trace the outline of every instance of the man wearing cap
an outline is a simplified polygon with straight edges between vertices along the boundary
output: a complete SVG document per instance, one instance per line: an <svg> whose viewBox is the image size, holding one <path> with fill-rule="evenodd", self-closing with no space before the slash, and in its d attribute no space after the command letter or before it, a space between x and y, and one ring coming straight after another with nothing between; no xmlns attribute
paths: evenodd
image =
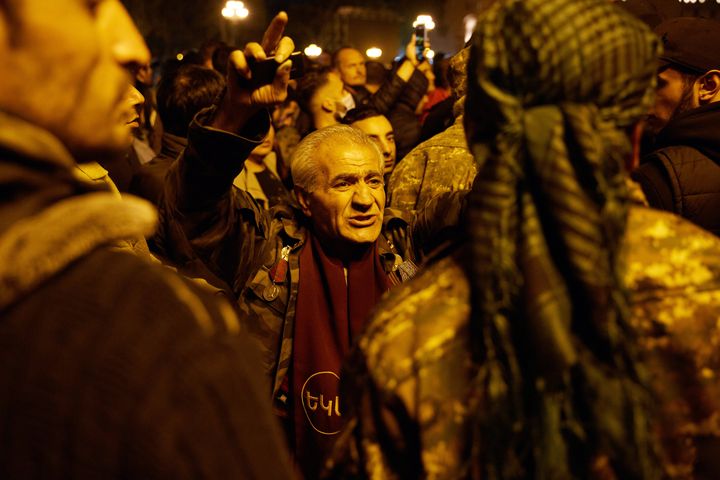
<svg viewBox="0 0 720 480"><path fill-rule="evenodd" d="M655 150L634 173L633 177L642 187L650 206L673 212L720 236L720 126L720 50L715 46L720 45L720 23L706 19L688 17L669 20L657 27L656 32L664 43L664 53L661 57L655 106L648 118L649 132L655 136Z"/></svg>

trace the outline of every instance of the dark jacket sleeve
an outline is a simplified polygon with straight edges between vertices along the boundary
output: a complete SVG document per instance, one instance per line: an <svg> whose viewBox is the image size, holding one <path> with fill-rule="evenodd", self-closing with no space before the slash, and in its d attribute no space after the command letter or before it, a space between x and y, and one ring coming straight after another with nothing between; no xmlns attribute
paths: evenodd
<svg viewBox="0 0 720 480"><path fill-rule="evenodd" d="M187 147L182 156L172 165L166 177L164 191L159 203L160 226L153 240L155 250L184 274L204 277L212 284L222 289L226 286L213 281L218 279L230 286L237 296L254 268L266 243L269 220L249 194L233 187L233 180L241 171L248 154L261 142L269 127L269 115L264 112L252 119L241 136L204 126L214 112L213 108L199 112L190 127Z"/></svg>
<svg viewBox="0 0 720 480"><path fill-rule="evenodd" d="M654 208L668 211L675 212L675 203L669 178L661 166L660 160L656 156L652 155L631 174L632 179L636 181L641 187L645 195L649 205Z"/></svg>
<svg viewBox="0 0 720 480"><path fill-rule="evenodd" d="M406 84L407 83L394 73L390 78L386 80L374 94L361 98L359 103L369 105L383 115L387 115L390 110L394 107Z"/></svg>
<svg viewBox="0 0 720 480"><path fill-rule="evenodd" d="M416 69L403 89L395 105L386 115L393 127L395 134L395 141L397 148L397 159L401 160L419 143L421 131L421 127L418 117L415 113L417 106L427 91L428 81L424 74Z"/></svg>

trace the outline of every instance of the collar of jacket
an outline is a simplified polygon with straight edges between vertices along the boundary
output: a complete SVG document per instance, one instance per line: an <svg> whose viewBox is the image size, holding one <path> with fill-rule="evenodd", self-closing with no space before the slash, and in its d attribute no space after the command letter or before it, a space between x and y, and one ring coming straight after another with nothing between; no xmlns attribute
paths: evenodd
<svg viewBox="0 0 720 480"><path fill-rule="evenodd" d="M19 220L0 234L0 309L9 305L76 260L102 245L114 245L125 240L150 236L154 232L157 221L157 214L153 206L145 200L130 196L120 199L108 192L96 192L70 197L54 203L36 214Z"/></svg>
<svg viewBox="0 0 720 480"><path fill-rule="evenodd" d="M165 156L174 160L178 158L178 157L186 147L188 142L186 137L183 137L164 132L161 139L161 155Z"/></svg>
<svg viewBox="0 0 720 480"><path fill-rule="evenodd" d="M67 148L54 136L50 133L13 115L0 111L0 147L17 153L24 157L28 157L44 163L51 163L72 169L76 163Z"/></svg>

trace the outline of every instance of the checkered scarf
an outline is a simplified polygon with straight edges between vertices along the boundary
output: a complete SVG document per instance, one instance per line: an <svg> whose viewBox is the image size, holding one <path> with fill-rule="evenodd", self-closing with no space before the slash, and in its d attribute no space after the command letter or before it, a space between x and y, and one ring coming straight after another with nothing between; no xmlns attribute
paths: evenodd
<svg viewBox="0 0 720 480"><path fill-rule="evenodd" d="M649 434L648 403L628 317L627 299L617 255L626 224L628 195L623 164L631 149L627 130L645 114L652 101L659 42L645 26L606 0L509 0L496 2L480 19L470 59L465 123L470 145L476 157L485 159L473 188L469 217L473 259L473 323L479 364L477 421L471 466L474 476L486 479L530 478L551 480L592 477L604 464L620 478L656 478L654 446Z"/></svg>

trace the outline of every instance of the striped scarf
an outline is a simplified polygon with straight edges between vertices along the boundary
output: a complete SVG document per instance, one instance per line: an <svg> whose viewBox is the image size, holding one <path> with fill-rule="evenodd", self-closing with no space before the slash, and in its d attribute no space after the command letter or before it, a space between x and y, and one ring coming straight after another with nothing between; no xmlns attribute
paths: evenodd
<svg viewBox="0 0 720 480"><path fill-rule="evenodd" d="M652 101L659 42L644 25L606 0L508 0L495 3L480 19L471 53L465 123L469 143L476 157L484 159L470 199L469 226L473 259L473 324L477 360L482 367L477 378L477 416L471 469L478 479L529 478L551 480L593 477L593 469L605 463L620 479L656 478L655 449L649 431L648 400L628 318L628 305L617 255L626 224L628 196L623 165L632 148L626 131L646 113Z"/></svg>

